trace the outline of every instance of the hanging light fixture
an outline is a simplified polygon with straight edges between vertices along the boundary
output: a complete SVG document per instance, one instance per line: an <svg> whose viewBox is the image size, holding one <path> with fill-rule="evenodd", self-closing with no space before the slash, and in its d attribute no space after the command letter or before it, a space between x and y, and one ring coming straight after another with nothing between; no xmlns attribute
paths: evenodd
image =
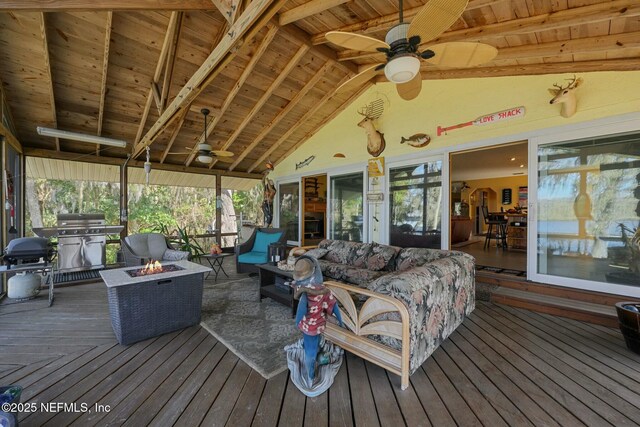
<svg viewBox="0 0 640 427"><path fill-rule="evenodd" d="M204 143L198 145L198 155L197 160L202 163L209 163L212 161L211 150L211 146L207 142L207 118L210 110L206 108L202 108L201 112L204 116L204 132L203 139Z"/></svg>

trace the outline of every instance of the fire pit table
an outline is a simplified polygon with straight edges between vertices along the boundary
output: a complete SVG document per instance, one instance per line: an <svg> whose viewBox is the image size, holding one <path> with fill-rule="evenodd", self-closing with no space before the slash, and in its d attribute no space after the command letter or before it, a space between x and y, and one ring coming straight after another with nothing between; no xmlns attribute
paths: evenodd
<svg viewBox="0 0 640 427"><path fill-rule="evenodd" d="M186 260L167 263L160 268L138 267L129 267L99 271L107 287L110 315L114 331L119 343L126 345L200 323L204 274L210 272L210 268Z"/></svg>

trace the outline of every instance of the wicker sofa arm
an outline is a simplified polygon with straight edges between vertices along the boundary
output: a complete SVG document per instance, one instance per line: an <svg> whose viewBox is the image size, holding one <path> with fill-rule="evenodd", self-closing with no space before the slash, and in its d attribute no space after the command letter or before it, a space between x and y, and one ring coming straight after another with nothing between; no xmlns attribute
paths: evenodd
<svg viewBox="0 0 640 427"><path fill-rule="evenodd" d="M126 266L132 266L141 265L149 261L146 257L142 257L135 254L130 247L122 238L120 242L121 244L121 249L123 254L124 260Z"/></svg>
<svg viewBox="0 0 640 427"><path fill-rule="evenodd" d="M330 289L340 304L340 310L344 327L328 322L324 334L325 338L348 351L373 363L401 377L401 389L406 389L409 383L410 365L410 318L408 310L404 303L392 297L354 286L333 281L328 281L324 284ZM370 335L380 335L395 338L401 342L401 351L378 342L368 337ZM391 320L372 320L385 313L396 313L401 321ZM358 310L352 298L353 294L366 297L366 301Z"/></svg>

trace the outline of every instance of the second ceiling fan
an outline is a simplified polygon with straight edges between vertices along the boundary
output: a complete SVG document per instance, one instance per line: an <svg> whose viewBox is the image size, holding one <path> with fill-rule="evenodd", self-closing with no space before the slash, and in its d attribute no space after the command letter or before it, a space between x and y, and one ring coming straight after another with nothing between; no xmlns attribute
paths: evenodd
<svg viewBox="0 0 640 427"><path fill-rule="evenodd" d="M208 133L207 128L207 117L211 111L204 107L201 111L204 117L204 124L203 143L198 144L197 156L196 158L198 162L207 164L212 162L215 158L220 161L230 161L229 158L234 156L234 153L226 150L212 150L211 145L206 142ZM171 152L167 154L179 155L184 154L194 154L194 148L187 147L187 152Z"/></svg>
<svg viewBox="0 0 640 427"><path fill-rule="evenodd" d="M327 41L348 49L369 52L383 52L386 56L386 62L370 66L346 82L337 89L338 93L355 89L383 72L388 81L395 83L399 95L406 100L412 100L420 93L422 85L420 66L422 60L437 66L455 68L472 67L492 60L497 54L497 49L490 45L474 42L451 42L432 45L423 51L419 51L420 45L436 38L453 25L466 9L468 0L429 0L414 18L410 24L403 21L403 1L399 0L399 23L388 31L384 41L371 37L349 32L331 31L326 34Z"/></svg>

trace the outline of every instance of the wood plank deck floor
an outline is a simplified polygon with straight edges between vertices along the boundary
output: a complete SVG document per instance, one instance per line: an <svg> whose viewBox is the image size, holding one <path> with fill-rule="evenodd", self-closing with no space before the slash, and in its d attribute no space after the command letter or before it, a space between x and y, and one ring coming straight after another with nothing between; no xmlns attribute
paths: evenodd
<svg viewBox="0 0 640 427"><path fill-rule="evenodd" d="M56 289L55 305L48 309L44 300L0 306L0 385L19 384L24 387L22 402L86 403L92 412L71 411L22 413L20 426L108 425L245 426L388 426L499 425L625 426L637 425L640 420L640 356L627 350L618 330L479 301L477 309L411 378L410 388L401 392L398 377L349 354L329 392L315 398L305 398L294 386L285 372L267 381L199 326L190 328L125 347L117 344L111 328L104 284L100 283ZM95 411L95 404L111 407L109 411Z"/></svg>

